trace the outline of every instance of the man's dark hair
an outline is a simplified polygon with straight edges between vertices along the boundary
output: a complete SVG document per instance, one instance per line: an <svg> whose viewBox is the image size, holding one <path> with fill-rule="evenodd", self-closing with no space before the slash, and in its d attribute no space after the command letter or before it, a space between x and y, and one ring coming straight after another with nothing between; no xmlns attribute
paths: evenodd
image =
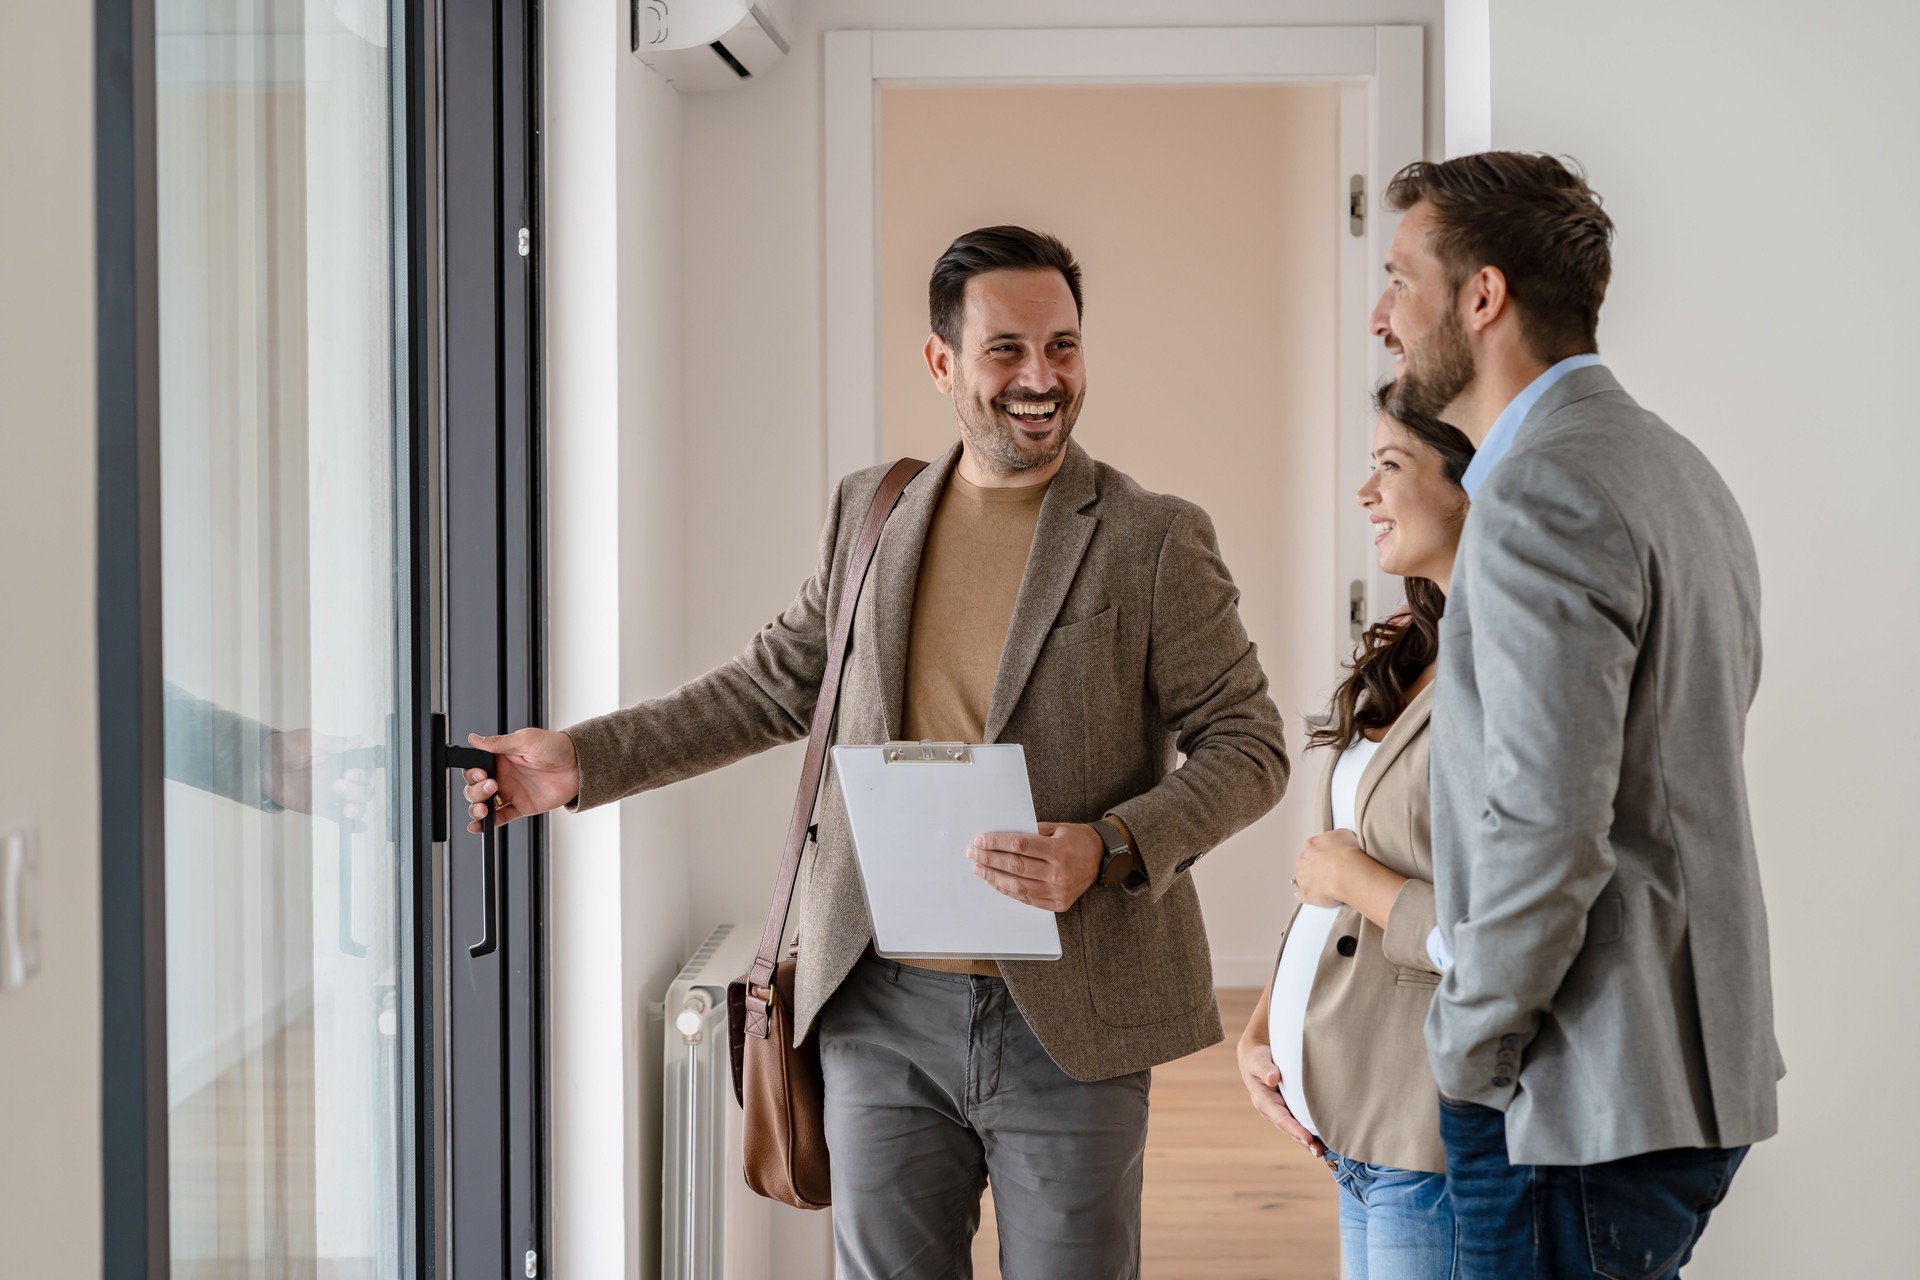
<svg viewBox="0 0 1920 1280"><path fill-rule="evenodd" d="M1480 268L1491 266L1503 272L1510 298L1517 304L1522 333L1535 358L1551 362L1596 349L1599 312L1610 277L1613 224L1579 170L1552 156L1516 152L1484 152L1438 162L1416 162L1403 168L1391 181L1385 197L1390 208L1403 212L1424 200L1434 210L1431 244L1455 290Z"/></svg>
<svg viewBox="0 0 1920 1280"><path fill-rule="evenodd" d="M967 281L978 275L998 270L1055 270L1065 278L1075 305L1077 319L1083 312L1081 271L1070 250L1058 238L1017 226L995 226L972 231L955 239L934 265L929 286L930 328L951 347L959 346Z"/></svg>

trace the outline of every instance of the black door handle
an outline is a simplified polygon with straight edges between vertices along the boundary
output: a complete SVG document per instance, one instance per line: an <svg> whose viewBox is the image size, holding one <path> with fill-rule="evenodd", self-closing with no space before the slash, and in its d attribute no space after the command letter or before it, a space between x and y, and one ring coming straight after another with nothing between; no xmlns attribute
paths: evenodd
<svg viewBox="0 0 1920 1280"><path fill-rule="evenodd" d="M490 804L483 819L482 840L482 880L483 902L482 935L480 941L469 946L469 955L476 958L491 954L498 945L497 919L501 894L499 882L501 870L496 853L497 839L495 806ZM469 768L481 768L491 775L496 767L494 754L477 749L448 744L444 749L447 768L463 771Z"/></svg>
<svg viewBox="0 0 1920 1280"><path fill-rule="evenodd" d="M439 780L435 788L434 838L446 842L450 836L450 825L446 802L448 791L447 769L459 769L480 768L492 775L496 767L494 754L479 749L448 743L446 717L437 713L432 716L432 737L435 775ZM496 852L497 838L494 808L489 806L482 825L482 867L483 915L481 940L468 948L470 956L477 958L496 951L499 935L498 922L502 871Z"/></svg>

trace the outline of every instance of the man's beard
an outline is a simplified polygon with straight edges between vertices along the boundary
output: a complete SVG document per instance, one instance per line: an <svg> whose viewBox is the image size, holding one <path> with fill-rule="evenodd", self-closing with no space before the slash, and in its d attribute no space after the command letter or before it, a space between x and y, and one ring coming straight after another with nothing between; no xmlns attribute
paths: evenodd
<svg viewBox="0 0 1920 1280"><path fill-rule="evenodd" d="M1473 352L1464 325L1455 309L1449 306L1430 342L1416 361L1416 349L1401 338L1406 366L1394 384L1388 400L1388 412L1397 416L1412 415L1438 419L1472 382L1475 374Z"/></svg>
<svg viewBox="0 0 1920 1280"><path fill-rule="evenodd" d="M954 404L966 445L993 471L1004 476L1050 466L1066 447L1084 399L1084 392L1069 401L1063 389L1037 395L1012 387L990 402L976 397L968 384L956 382ZM1005 405L1015 401L1059 404L1054 421L1048 424L1053 434L1038 448L1024 443L1009 420Z"/></svg>

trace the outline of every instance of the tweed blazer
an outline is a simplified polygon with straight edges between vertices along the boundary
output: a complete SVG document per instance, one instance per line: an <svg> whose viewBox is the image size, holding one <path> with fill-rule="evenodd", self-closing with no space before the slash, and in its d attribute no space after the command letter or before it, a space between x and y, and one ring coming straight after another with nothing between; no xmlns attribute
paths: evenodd
<svg viewBox="0 0 1920 1280"><path fill-rule="evenodd" d="M1505 1111L1508 1148L1515 1164L1588 1165L1676 1147L1742 1147L1774 1133L1782 1061L1774 1035L1768 933L1742 760L1747 715L1761 676L1760 587L1755 549L1735 498L1701 451L1630 397L1607 369L1595 365L1566 374L1529 412L1511 450L1480 487L1465 525L1440 633L1439 670L1432 725L1434 866L1439 925L1455 959L1436 992L1426 1027L1431 1066L1445 1095Z"/></svg>
<svg viewBox="0 0 1920 1280"><path fill-rule="evenodd" d="M1062 955L1058 961L1008 961L1001 966L1010 991L1044 1047L1067 1074L1086 1081L1130 1073L1195 1051L1222 1039L1205 930L1190 869L1200 856L1277 804L1289 776L1282 727L1208 516L1191 502L1152 493L1071 443L1042 505L991 697L984 738L1024 745L1037 814L1043 821L1084 822L1114 813L1125 821L1147 866L1147 884L1133 891L1095 886L1058 918ZM832 500L816 567L792 603L733 660L665 696L570 728L581 769L580 809L700 774L807 733L857 527L887 468L881 465L845 477ZM884 531L856 609L835 734L838 744L878 744L899 737L913 597L928 529L959 445L909 483ZM801 1038L870 942L871 924L837 780L829 763L799 894L795 1035ZM778 850L778 833L768 833L769 864Z"/></svg>
<svg viewBox="0 0 1920 1280"><path fill-rule="evenodd" d="M1350 906L1342 906L1319 957L1305 1016L1302 1084L1322 1141L1333 1151L1358 1161L1409 1170L1444 1172L1444 1150L1438 1131L1435 1085L1427 1062L1423 1026L1438 976L1426 951L1426 940L1435 923L1431 846L1428 725L1432 702L1432 685L1415 696L1391 727L1360 777L1355 803L1355 831L1369 856L1408 879L1395 899L1383 931ZM1331 786L1336 756L1323 769L1319 795L1319 830L1332 830Z"/></svg>

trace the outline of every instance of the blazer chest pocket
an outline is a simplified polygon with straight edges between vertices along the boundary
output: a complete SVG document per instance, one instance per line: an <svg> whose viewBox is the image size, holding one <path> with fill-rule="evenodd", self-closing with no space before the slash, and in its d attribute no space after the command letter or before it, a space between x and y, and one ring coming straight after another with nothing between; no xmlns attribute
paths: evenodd
<svg viewBox="0 0 1920 1280"><path fill-rule="evenodd" d="M1042 649L1049 652L1087 644L1112 635L1116 629L1119 609L1116 604L1095 615L1059 626L1050 631Z"/></svg>

